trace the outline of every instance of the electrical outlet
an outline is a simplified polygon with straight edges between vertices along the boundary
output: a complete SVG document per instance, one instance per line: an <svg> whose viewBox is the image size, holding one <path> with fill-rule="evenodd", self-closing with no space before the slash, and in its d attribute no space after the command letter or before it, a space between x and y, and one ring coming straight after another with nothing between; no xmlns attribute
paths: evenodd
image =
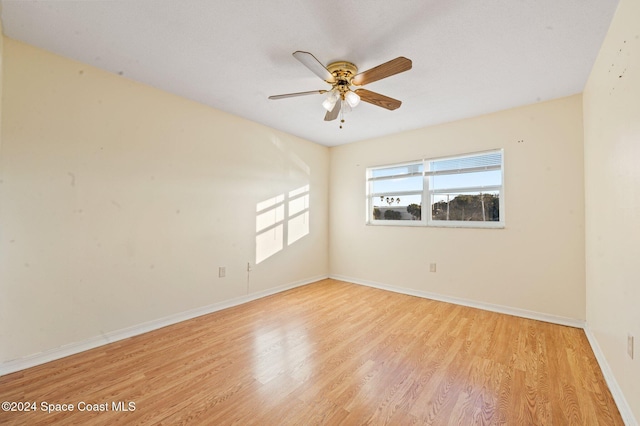
<svg viewBox="0 0 640 426"><path fill-rule="evenodd" d="M436 272L436 263L430 263L430 272Z"/></svg>
<svg viewBox="0 0 640 426"><path fill-rule="evenodd" d="M219 267L219 278L222 278L226 276L226 267Z"/></svg>
<svg viewBox="0 0 640 426"><path fill-rule="evenodd" d="M633 359L634 355L634 336L630 334L628 334L627 345L627 352L630 358Z"/></svg>

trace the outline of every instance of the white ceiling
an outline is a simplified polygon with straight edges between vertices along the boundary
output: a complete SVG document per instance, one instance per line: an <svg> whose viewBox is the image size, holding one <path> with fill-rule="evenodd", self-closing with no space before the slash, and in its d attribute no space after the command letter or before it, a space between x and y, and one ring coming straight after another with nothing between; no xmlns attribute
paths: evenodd
<svg viewBox="0 0 640 426"><path fill-rule="evenodd" d="M2 0L2 23L6 36L284 131L329 146L333 146L579 93L582 91L619 0L367 0L334 0L314 1L292 0L76 0ZM402 55L413 60L413 70L367 85L367 89L404 101L400 108L392 112L363 102L345 117L345 127L339 130L338 121L323 122L322 95L268 101L268 95L323 89L330 87L290 55L297 50L312 52L324 65L337 60L350 60L363 71Z"/></svg>

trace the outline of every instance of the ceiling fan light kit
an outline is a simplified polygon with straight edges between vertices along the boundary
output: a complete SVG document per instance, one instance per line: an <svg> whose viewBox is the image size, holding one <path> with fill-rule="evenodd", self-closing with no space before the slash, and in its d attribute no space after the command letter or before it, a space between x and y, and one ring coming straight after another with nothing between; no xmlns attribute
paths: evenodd
<svg viewBox="0 0 640 426"><path fill-rule="evenodd" d="M356 94L356 93L352 91L349 91L345 93L345 100L349 105L349 106L353 108L357 106L359 104L360 100L360 96Z"/></svg>
<svg viewBox="0 0 640 426"><path fill-rule="evenodd" d="M336 89L329 91L327 96L325 100L324 100L322 104L324 108L328 111L332 111L335 106L336 102L340 99L340 94Z"/></svg>
<svg viewBox="0 0 640 426"><path fill-rule="evenodd" d="M322 106L327 110L324 121L334 121L340 114L342 123L344 123L343 114L354 108L362 101L390 110L395 110L401 106L401 101L364 89L358 87L411 69L412 61L404 57L399 57L359 74L355 64L345 61L333 62L325 67L310 52L296 51L293 56L320 78L332 86L330 90L319 90L271 96L268 98L272 100L315 94L327 94Z"/></svg>

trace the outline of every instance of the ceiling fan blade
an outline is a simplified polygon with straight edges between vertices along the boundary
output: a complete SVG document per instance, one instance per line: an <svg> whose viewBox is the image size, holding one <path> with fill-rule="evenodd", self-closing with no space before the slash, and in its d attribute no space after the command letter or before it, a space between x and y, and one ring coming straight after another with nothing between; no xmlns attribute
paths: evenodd
<svg viewBox="0 0 640 426"><path fill-rule="evenodd" d="M379 80L411 69L412 67L412 61L404 57L399 57L358 74L352 79L352 84L359 86L365 85Z"/></svg>
<svg viewBox="0 0 640 426"><path fill-rule="evenodd" d="M332 110L327 112L325 115L324 121L331 121L335 120L338 116L341 108L341 101L338 101Z"/></svg>
<svg viewBox="0 0 640 426"><path fill-rule="evenodd" d="M313 91L301 92L286 94L268 96L270 97L268 99L274 100L286 98L302 96L316 94L322 94L328 92L325 90L317 90Z"/></svg>
<svg viewBox="0 0 640 426"><path fill-rule="evenodd" d="M320 78L329 83L333 83L335 80L334 76L328 71L326 67L315 58L311 53L302 51L297 51L293 53L293 56Z"/></svg>
<svg viewBox="0 0 640 426"><path fill-rule="evenodd" d="M364 89L359 89L354 92L359 95L361 100L368 103L390 110L394 110L400 107L402 103L401 101L382 95L381 94Z"/></svg>

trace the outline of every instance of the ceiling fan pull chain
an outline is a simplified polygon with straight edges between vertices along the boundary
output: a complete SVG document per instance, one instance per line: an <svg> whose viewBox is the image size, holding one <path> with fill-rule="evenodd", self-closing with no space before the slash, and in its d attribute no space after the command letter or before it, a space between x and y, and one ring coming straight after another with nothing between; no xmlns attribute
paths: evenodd
<svg viewBox="0 0 640 426"><path fill-rule="evenodd" d="M322 94L329 93L321 104L326 110L324 121L332 121L340 116L339 128L342 129L345 122L344 114L357 106L361 100L370 104L390 110L394 110L401 106L401 101L358 87L377 81L408 70L412 69L412 61L404 57L399 57L379 65L366 71L358 73L357 65L347 61L338 61L330 63L326 68L317 58L310 53L303 51L296 51L292 55L311 71L331 86L331 90L317 90L269 96L269 99L273 100L315 94Z"/></svg>

